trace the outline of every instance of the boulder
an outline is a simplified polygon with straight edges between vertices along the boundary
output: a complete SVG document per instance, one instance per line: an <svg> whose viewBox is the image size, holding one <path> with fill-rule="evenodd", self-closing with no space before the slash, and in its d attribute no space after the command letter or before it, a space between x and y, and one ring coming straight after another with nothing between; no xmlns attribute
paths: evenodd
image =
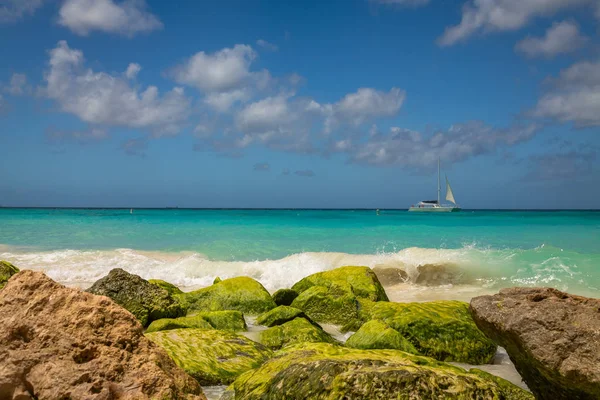
<svg viewBox="0 0 600 400"><path fill-rule="evenodd" d="M146 329L146 333L168 330L177 329L187 329L191 328L202 329L207 329L211 330L215 328L208 322L200 316L188 316L190 317L169 318L165 318L153 321Z"/></svg>
<svg viewBox="0 0 600 400"><path fill-rule="evenodd" d="M398 332L387 325L383 322L378 320L371 320L363 325L356 333L349 337L345 345L352 348L363 349L393 349L400 350L414 354L418 354L418 352L408 340Z"/></svg>
<svg viewBox="0 0 600 400"><path fill-rule="evenodd" d="M371 318L380 320L407 338L419 353L443 361L450 361L474 364L483 364L491 362L496 352L496 345L479 330L469 313L468 304L460 301L437 301L422 303L401 303L379 302L374 304L370 311Z"/></svg>
<svg viewBox="0 0 600 400"><path fill-rule="evenodd" d="M416 278L415 283L419 285L430 286L436 286L452 284L463 283L463 274L458 266L451 264L425 264L417 267L418 274Z"/></svg>
<svg viewBox="0 0 600 400"><path fill-rule="evenodd" d="M359 319L359 304L355 296L346 288L333 284L329 287L319 286L313 286L301 293L292 303L292 307L302 310L313 320L319 322L337 324L342 325Z"/></svg>
<svg viewBox="0 0 600 400"><path fill-rule="evenodd" d="M152 284L138 276L129 273L119 268L110 271L108 275L95 282L87 291L93 294L107 296L127 310L139 319L142 325L146 326L152 321L163 318L174 318L186 315L185 308L165 290L154 284Z"/></svg>
<svg viewBox="0 0 600 400"><path fill-rule="evenodd" d="M256 315L277 307L268 291L260 283L253 279L248 277L237 277L217 282L211 286L177 296L182 302L188 306L190 311L211 311L236 310L252 315Z"/></svg>
<svg viewBox="0 0 600 400"><path fill-rule="evenodd" d="M147 328L146 333L154 332L158 331L176 329L184 329L189 328L227 330L235 332L246 331L247 327L242 312L230 310L232 311L225 311L205 312L190 316L171 319L167 318L154 321Z"/></svg>
<svg viewBox="0 0 600 400"><path fill-rule="evenodd" d="M202 385L222 385L231 383L238 376L242 373L259 366L272 356L272 352L268 348L245 337L230 332L215 330L189 329L176 329L157 332L147 333L146 337L166 350L178 366L182 368Z"/></svg>
<svg viewBox="0 0 600 400"><path fill-rule="evenodd" d="M288 306L279 306L258 316L255 322L259 325L270 327L283 324L294 319L298 317L308 318L304 313L304 312L296 308Z"/></svg>
<svg viewBox="0 0 600 400"><path fill-rule="evenodd" d="M259 368L244 373L231 385L221 399L267 400L284 399L293 400L376 399L452 399L507 400L534 400L529 393L505 381L501 384L497 383L500 378L494 379L477 374L470 373L461 368L430 359L392 350L363 350L351 349L324 343L305 343L284 349Z"/></svg>
<svg viewBox="0 0 600 400"><path fill-rule="evenodd" d="M308 342L316 342L335 343L334 339L319 326L314 324L303 318L296 318L281 325L275 326L260 333L260 341L266 346L273 349L278 349L292 344Z"/></svg>
<svg viewBox="0 0 600 400"><path fill-rule="evenodd" d="M6 284L9 278L13 275L19 272L19 269L12 264L6 261L0 261L0 289L2 289Z"/></svg>
<svg viewBox="0 0 600 400"><path fill-rule="evenodd" d="M298 295L296 291L292 289L278 289L272 296L274 301L276 305L280 306L282 305L286 306L290 306L293 301Z"/></svg>
<svg viewBox="0 0 600 400"><path fill-rule="evenodd" d="M321 286L327 288L333 285L340 287L349 287L349 289L356 297L368 299L374 301L388 301L388 298L375 273L368 267L346 266L327 271L317 273L304 278L291 288L300 294L305 291L314 286Z"/></svg>
<svg viewBox="0 0 600 400"><path fill-rule="evenodd" d="M380 283L384 286L391 286L406 282L409 280L408 275L406 271L402 269L398 268L388 267L374 267L373 271L376 275Z"/></svg>
<svg viewBox="0 0 600 400"><path fill-rule="evenodd" d="M470 309L478 327L506 350L527 385L538 399L566 400L589 399L600 399L600 299L595 299L572 295L550 288L511 288L501 290L499 294L472 298Z"/></svg>
<svg viewBox="0 0 600 400"><path fill-rule="evenodd" d="M183 293L177 286L165 281L157 279L150 279L148 282L161 288L165 290L171 295L181 294Z"/></svg>
<svg viewBox="0 0 600 400"><path fill-rule="evenodd" d="M200 386L171 360L166 352L144 337L142 326L134 316L108 298L64 287L39 272L23 271L13 277L0 293L0 382L0 399L185 399L205 399Z"/></svg>

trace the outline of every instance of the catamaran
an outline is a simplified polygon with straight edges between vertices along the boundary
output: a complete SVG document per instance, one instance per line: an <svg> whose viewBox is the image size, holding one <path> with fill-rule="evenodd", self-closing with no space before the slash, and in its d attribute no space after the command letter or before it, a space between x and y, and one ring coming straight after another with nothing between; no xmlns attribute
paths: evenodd
<svg viewBox="0 0 600 400"><path fill-rule="evenodd" d="M456 212L461 210L461 209L456 202L450 185L446 175L446 195L445 199L453 204L442 204L440 201L440 161L438 158L438 189L437 187L438 195L437 200L425 200L420 202L416 205L411 206L408 211L415 212Z"/></svg>

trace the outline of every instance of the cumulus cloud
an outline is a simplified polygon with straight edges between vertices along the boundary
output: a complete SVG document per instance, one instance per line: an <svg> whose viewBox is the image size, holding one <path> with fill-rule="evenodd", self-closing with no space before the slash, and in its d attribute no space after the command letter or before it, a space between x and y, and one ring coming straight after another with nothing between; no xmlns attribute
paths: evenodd
<svg viewBox="0 0 600 400"><path fill-rule="evenodd" d="M562 71L559 77L548 82L548 91L539 99L535 108L530 112L535 117L554 119L562 122L572 122L578 127L600 126L600 62L586 62L577 63Z"/></svg>
<svg viewBox="0 0 600 400"><path fill-rule="evenodd" d="M31 88L28 84L27 80L27 76L25 74L17 73L13 73L10 80L9 84L3 87L3 91L9 94L18 96L19 95L23 95L31 93Z"/></svg>
<svg viewBox="0 0 600 400"><path fill-rule="evenodd" d="M575 51L582 47L586 42L587 38L580 34L578 25L570 20L558 23L554 23L547 31L544 37L539 38L529 36L521 41L516 45L515 49L520 52L531 58L538 57L542 57L551 58L557 55Z"/></svg>
<svg viewBox="0 0 600 400"><path fill-rule="evenodd" d="M80 50L71 49L66 41L60 41L56 47L50 51L49 69L45 75L47 85L44 89L45 95L58 103L62 111L76 115L83 121L93 125L106 126L117 126L141 129L150 129L155 136L177 133L187 118L190 110L190 101L185 95L183 89L177 87L161 96L156 86L149 86L143 91L130 86L129 82L121 76L115 76L102 72L96 72L84 66L84 56Z"/></svg>
<svg viewBox="0 0 600 400"><path fill-rule="evenodd" d="M4 0L0 2L0 23L8 23L15 22L27 15L31 15L44 4L44 0Z"/></svg>
<svg viewBox="0 0 600 400"><path fill-rule="evenodd" d="M487 125L480 121L471 121L466 123L453 125L448 130L436 132L432 135L425 135L420 132L396 127L390 129L389 133L371 133L365 141L344 145L344 152L348 153L352 162L373 165L398 165L410 168L431 167L439 157L448 162L459 162L478 155L494 152L499 146L510 146L531 139L539 129L537 125L515 126L506 129L498 129Z"/></svg>
<svg viewBox="0 0 600 400"><path fill-rule="evenodd" d="M269 51L276 51L278 50L278 46L265 40L261 39L260 39L256 41L257 45Z"/></svg>
<svg viewBox="0 0 600 400"><path fill-rule="evenodd" d="M65 0L59 12L59 24L66 27L78 35L86 36L93 31L99 31L131 37L138 33L146 33L162 28L163 24L156 16L147 11L145 0L126 0L119 2L111 0Z"/></svg>
<svg viewBox="0 0 600 400"><path fill-rule="evenodd" d="M269 171L270 169L270 164L268 163L256 163L258 164L254 164L253 169L255 171Z"/></svg>
<svg viewBox="0 0 600 400"><path fill-rule="evenodd" d="M139 64L135 63L130 63L125 73L126 77L129 79L134 79L141 70L141 66Z"/></svg>
<svg viewBox="0 0 600 400"><path fill-rule="evenodd" d="M445 32L438 40L438 44L445 46L453 45L478 33L485 33L497 31L513 31L521 28L537 17L553 15L562 10L579 6L596 4L596 0L470 0L463 6L461 22L457 25L446 28Z"/></svg>

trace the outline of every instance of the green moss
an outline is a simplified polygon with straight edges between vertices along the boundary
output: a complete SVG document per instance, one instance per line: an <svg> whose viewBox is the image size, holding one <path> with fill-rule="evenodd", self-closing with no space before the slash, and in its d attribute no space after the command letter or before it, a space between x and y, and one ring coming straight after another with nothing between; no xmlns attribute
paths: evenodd
<svg viewBox="0 0 600 400"><path fill-rule="evenodd" d="M359 349L393 349L400 350L414 354L418 354L418 352L411 343L398 332L391 328L381 321L377 320L371 320L363 325L360 329L347 340L346 346Z"/></svg>
<svg viewBox="0 0 600 400"><path fill-rule="evenodd" d="M306 317L303 311L293 307L285 306L279 306L258 316L256 320L257 324L269 327L280 325L284 323L292 320L298 317Z"/></svg>
<svg viewBox="0 0 600 400"><path fill-rule="evenodd" d="M202 312L197 315L208 322L214 329L225 330L236 332L247 331L247 326L242 312L233 310L224 311Z"/></svg>
<svg viewBox="0 0 600 400"><path fill-rule="evenodd" d="M530 392L519 387L504 379L481 370L474 368L469 370L470 373L495 382L499 387L504 399L519 400L535 400L535 396Z"/></svg>
<svg viewBox="0 0 600 400"><path fill-rule="evenodd" d="M283 305L286 306L290 306L294 299L298 296L298 292L292 289L278 289L272 296L275 303L279 306Z"/></svg>
<svg viewBox="0 0 600 400"><path fill-rule="evenodd" d="M496 351L496 346L476 326L468 310L468 304L460 301L438 301L422 303L376 303L370 311L371 318L381 320L407 338L420 353L444 361L453 361L474 364L483 364L491 361Z"/></svg>
<svg viewBox="0 0 600 400"><path fill-rule="evenodd" d="M238 277L224 280L207 287L191 292L182 294L177 296L183 303L187 305L190 311L212 311L237 310L247 314L256 315L264 312L276 307L276 306L269 293L260 283L253 279L248 277Z"/></svg>
<svg viewBox="0 0 600 400"><path fill-rule="evenodd" d="M261 343L273 349L278 349L291 344L307 342L317 342L334 343L333 339L319 327L313 324L304 318L297 318L281 325L275 326L266 330L261 332L260 337Z"/></svg>
<svg viewBox="0 0 600 400"><path fill-rule="evenodd" d="M314 321L341 325L359 319L359 315L358 311L359 303L354 295L343 290L337 289L341 287L337 285L333 285L328 288L321 286L314 286L304 291L293 301L292 306L305 312Z"/></svg>
<svg viewBox="0 0 600 400"><path fill-rule="evenodd" d="M305 343L289 347L279 352L259 368L242 374L228 389L228 398L251 400L302 399L321 400L350 399L412 399L446 399L519 400L522 398L502 394L511 393L498 386L496 380L467 372L460 368L425 357L421 357L395 350L363 350L351 349L324 343Z"/></svg>
<svg viewBox="0 0 600 400"><path fill-rule="evenodd" d="M164 318L175 318L186 315L186 311L185 307L165 290L158 286L147 281L136 275L131 274L121 269L117 268L110 271L108 275L94 283L87 291L94 294L107 296L127 310L140 320L142 325L147 326L152 321Z"/></svg>
<svg viewBox="0 0 600 400"><path fill-rule="evenodd" d="M296 283L292 288L296 292L301 293L314 286L322 286L328 288L335 284L342 287L348 284L352 293L359 298L363 298L375 301L388 301L388 298L375 273L369 267L345 266L346 267L337 268L333 270L317 273L309 276Z"/></svg>
<svg viewBox="0 0 600 400"><path fill-rule="evenodd" d="M212 325L200 316L191 316L187 317L183 317L172 319L173 318L168 318L156 320L151 323L146 330L146 333L168 330L177 329L195 328L200 329L215 329Z"/></svg>
<svg viewBox="0 0 600 400"><path fill-rule="evenodd" d="M166 350L175 363L196 379L203 385L216 385L229 384L242 373L259 366L272 356L272 352L264 346L242 336L229 332L214 330L188 329L177 329L165 331L147 333L146 337Z"/></svg>
<svg viewBox="0 0 600 400"><path fill-rule="evenodd" d="M170 294L172 295L179 294L183 293L178 287L172 284L162 280L156 279L149 279L148 282L161 288L165 290Z"/></svg>
<svg viewBox="0 0 600 400"><path fill-rule="evenodd" d="M220 282L223 280L219 277L217 277L213 280L213 284L215 284Z"/></svg>
<svg viewBox="0 0 600 400"><path fill-rule="evenodd" d="M13 275L19 272L19 269L12 264L6 261L0 261L0 289L2 289L6 284L9 278Z"/></svg>

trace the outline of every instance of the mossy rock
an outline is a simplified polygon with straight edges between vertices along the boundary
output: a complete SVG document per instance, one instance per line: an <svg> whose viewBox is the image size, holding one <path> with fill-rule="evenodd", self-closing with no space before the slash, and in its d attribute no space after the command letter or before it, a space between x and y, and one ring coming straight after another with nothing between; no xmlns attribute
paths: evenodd
<svg viewBox="0 0 600 400"><path fill-rule="evenodd" d="M474 364L485 364L492 360L496 351L496 345L477 328L468 310L468 304L460 301L436 301L423 303L376 303L370 311L371 318L380 320L401 334L410 341L419 353L443 361L450 361Z"/></svg>
<svg viewBox="0 0 600 400"><path fill-rule="evenodd" d="M283 349L260 367L242 374L228 389L221 399L268 400L284 399L291 400L309 399L314 400L361 399L378 400L399 399L403 400L424 399L443 399L514 400L531 399L524 390L498 378L491 378L466 371L460 368L425 357L421 357L395 350L360 350L322 343L305 343Z"/></svg>
<svg viewBox="0 0 600 400"><path fill-rule="evenodd" d="M213 280L213 284L215 284L220 282L223 280L219 277L217 277Z"/></svg>
<svg viewBox="0 0 600 400"><path fill-rule="evenodd" d="M276 307L274 302L269 293L260 283L253 279L248 277L238 277L224 280L223 280L208 287L182 294L176 296L189 308L189 311L215 311L234 310L253 315L257 315Z"/></svg>
<svg viewBox="0 0 600 400"><path fill-rule="evenodd" d="M334 289L339 285L333 285L328 288L321 286L314 286L304 291L293 301L292 306L305 312L308 317L317 322L329 323L342 325L350 322L359 320L359 303L354 295L343 290Z"/></svg>
<svg viewBox="0 0 600 400"><path fill-rule="evenodd" d="M19 269L12 264L6 261L0 261L0 289L2 289L6 284L9 278L13 275L19 272Z"/></svg>
<svg viewBox="0 0 600 400"><path fill-rule="evenodd" d="M291 344L307 342L316 342L335 343L334 339L321 328L304 318L297 318L281 325L275 326L260 333L260 341L266 346L273 349L279 349Z"/></svg>
<svg viewBox="0 0 600 400"><path fill-rule="evenodd" d="M379 320L372 320L362 325L360 329L349 338L345 344L348 347L360 349L393 349L400 350L414 354L418 354L418 352L411 343L398 332Z"/></svg>
<svg viewBox="0 0 600 400"><path fill-rule="evenodd" d="M161 288L165 290L170 294L172 295L181 294L183 293L177 286L163 280L155 279L149 279L148 282Z"/></svg>
<svg viewBox="0 0 600 400"><path fill-rule="evenodd" d="M255 322L259 325L270 327L283 324L294 319L298 317L308 318L303 311L293 307L287 306L279 306L258 316Z"/></svg>
<svg viewBox="0 0 600 400"><path fill-rule="evenodd" d="M143 326L146 326L153 321L164 318L177 318L186 314L186 309L180 302L171 296L168 291L137 276L129 273L119 268L110 271L108 275L95 282L87 291L94 294L107 296L127 310L140 320Z"/></svg>
<svg viewBox="0 0 600 400"><path fill-rule="evenodd" d="M202 385L218 385L229 384L242 373L258 367L273 355L268 348L245 337L234 333L216 330L190 329L176 329L165 331L146 333L146 337L164 349L168 353L178 366L182 368Z"/></svg>
<svg viewBox="0 0 600 400"><path fill-rule="evenodd" d="M478 369L473 368L468 371L471 373L477 375L485 379L493 380L495 382L500 386L504 395L506 399L517 400L535 400L535 397L532 393L522 389L519 387L499 377Z"/></svg>
<svg viewBox="0 0 600 400"><path fill-rule="evenodd" d="M238 332L247 331L247 325L242 312L235 310L227 310L225 311L202 312L198 314L196 314L209 323L214 329Z"/></svg>
<svg viewBox="0 0 600 400"><path fill-rule="evenodd" d="M292 289L280 289L273 293L272 297L276 305L281 306L290 306L295 298L298 296L298 292Z"/></svg>
<svg viewBox="0 0 600 400"><path fill-rule="evenodd" d="M388 301L388 298L375 273L369 267L350 266L346 266L327 271L317 273L304 278L295 284L292 289L301 294L303 292L314 286L322 286L328 288L335 284L339 287L345 287L348 283L350 291L357 297L368 299L374 301Z"/></svg>
<svg viewBox="0 0 600 400"><path fill-rule="evenodd" d="M156 320L151 323L146 330L146 333L169 330L178 329L188 329L192 328L201 329L208 329L210 330L215 329L210 323L200 316L187 316L189 317L171 318L167 318Z"/></svg>

